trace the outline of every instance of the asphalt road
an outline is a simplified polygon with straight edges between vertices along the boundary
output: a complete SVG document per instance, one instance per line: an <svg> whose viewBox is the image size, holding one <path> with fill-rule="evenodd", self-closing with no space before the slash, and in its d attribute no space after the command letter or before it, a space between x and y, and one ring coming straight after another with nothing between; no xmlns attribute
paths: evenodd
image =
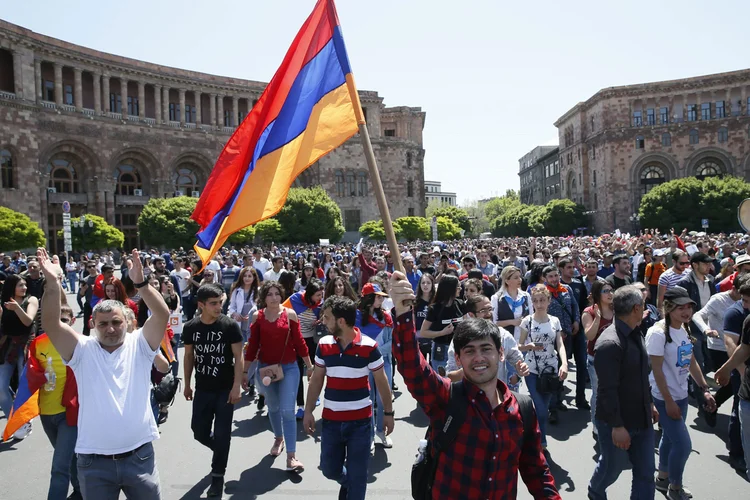
<svg viewBox="0 0 750 500"><path fill-rule="evenodd" d="M300 476L284 472L285 456L274 459L268 455L273 439L266 411L258 412L255 404L245 398L235 409L231 448L224 499L242 499L337 498L338 485L324 477L318 468L320 448L315 439L306 435L299 423L297 455L307 468ZM170 412L169 421L160 427L161 437L155 444L164 499L202 499L210 482L210 451L194 441L190 427L191 405L180 394ZM716 429L709 429L698 416L694 406L689 410L688 421L694 449L687 464L684 481L696 500L750 498L750 485L727 464L727 451L721 438L726 438L729 404L721 408ZM409 477L418 442L424 435L427 420L403 385L398 374L396 380L400 387L394 406L397 416L392 449L386 450L378 446L370 464L368 498L411 499ZM572 405L570 410L560 414L560 424L549 427L550 466L563 499L586 499L586 488L595 465L595 451L588 411L578 411ZM25 440L0 444L0 467L4 480L0 499L40 499L46 497L52 450L39 422L35 420L33 433ZM626 470L609 491L609 499L629 499L631 474ZM523 484L519 482L519 499L531 499ZM576 374L573 368L567 387L572 389ZM69 296L75 310L75 299ZM79 331L81 327L79 319L76 324Z"/></svg>

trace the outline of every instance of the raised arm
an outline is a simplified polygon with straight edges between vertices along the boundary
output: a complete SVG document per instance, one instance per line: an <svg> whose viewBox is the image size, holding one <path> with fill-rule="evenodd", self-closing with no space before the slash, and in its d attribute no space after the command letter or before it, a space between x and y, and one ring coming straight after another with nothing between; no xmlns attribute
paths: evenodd
<svg viewBox="0 0 750 500"><path fill-rule="evenodd" d="M142 334L154 351L158 349L164 336L170 313L167 304L159 292L149 285L139 288L139 294L150 311L151 315L144 324L142 328ZM129 275L135 285L145 281L143 271L142 261L141 261L138 250L132 250L132 260L128 264Z"/></svg>
<svg viewBox="0 0 750 500"><path fill-rule="evenodd" d="M60 322L61 296L61 286L56 273L56 268L49 259L46 249L38 248L37 253L42 271L45 276L45 292L42 298L42 327L63 359L69 362L79 341L79 335L68 325Z"/></svg>

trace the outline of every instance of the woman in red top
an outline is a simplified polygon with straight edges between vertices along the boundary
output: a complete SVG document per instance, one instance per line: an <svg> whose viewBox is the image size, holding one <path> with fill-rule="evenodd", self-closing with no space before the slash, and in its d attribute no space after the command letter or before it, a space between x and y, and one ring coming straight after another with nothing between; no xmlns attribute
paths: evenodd
<svg viewBox="0 0 750 500"><path fill-rule="evenodd" d="M258 310L253 314L250 337L245 357L246 361L251 362L258 358L260 368L279 363L285 376L280 381L274 382L263 388L272 428L276 438L270 453L274 458L283 452L286 440L287 457L286 470L298 473L304 471L304 465L295 457L297 428L295 413L295 402L300 376L300 371L296 361L298 355L303 359L307 368L309 378L315 368L310 359L308 347L301 333L298 317L293 309L282 307L283 289L277 281L264 281L259 293ZM248 373L244 374L243 385L247 384Z"/></svg>
<svg viewBox="0 0 750 500"><path fill-rule="evenodd" d="M110 282L106 284L104 288L105 292L105 298L118 301L128 306L137 318L138 312L138 306L132 299L128 298L124 284L118 278L113 278Z"/></svg>
<svg viewBox="0 0 750 500"><path fill-rule="evenodd" d="M593 305L586 308L581 317L582 322L586 337L588 341L587 346L588 359L587 366L592 390L591 407L591 418L593 424L595 420L597 384L597 377L594 365L594 348L596 341L601 334L613 321L614 314L613 303L613 296L614 288L608 283L597 279L592 285L591 292L591 300ZM597 433L596 425L594 425L593 430L595 437Z"/></svg>

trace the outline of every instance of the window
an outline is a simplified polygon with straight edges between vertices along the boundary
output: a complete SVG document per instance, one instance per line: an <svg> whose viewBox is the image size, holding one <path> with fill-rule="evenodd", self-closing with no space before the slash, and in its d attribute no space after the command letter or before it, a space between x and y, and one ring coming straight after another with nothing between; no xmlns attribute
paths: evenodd
<svg viewBox="0 0 750 500"><path fill-rule="evenodd" d="M669 112L668 107L661 107L660 110L660 123L663 124L668 124L669 122Z"/></svg>
<svg viewBox="0 0 750 500"><path fill-rule="evenodd" d="M712 160L706 160L699 165L696 170L696 175L699 179L703 179L707 177L721 176L723 173L723 169L716 161Z"/></svg>
<svg viewBox="0 0 750 500"><path fill-rule="evenodd" d="M592 159L596 159L596 146L594 145L592 145Z"/></svg>
<svg viewBox="0 0 750 500"><path fill-rule="evenodd" d="M368 188L367 181L368 180L367 173L363 172L359 172L357 175L358 196L362 197L367 196L368 192Z"/></svg>
<svg viewBox="0 0 750 500"><path fill-rule="evenodd" d="M415 209L413 207L409 207L411 208L408 208L408 216L411 217L415 216Z"/></svg>
<svg viewBox="0 0 750 500"><path fill-rule="evenodd" d="M142 189L142 180L137 168L129 164L122 164L117 167L116 174L117 184L116 193L120 195L133 196L135 193L135 189Z"/></svg>
<svg viewBox="0 0 750 500"><path fill-rule="evenodd" d="M594 208L595 210L598 209L598 197L596 191L594 194Z"/></svg>
<svg viewBox="0 0 750 500"><path fill-rule="evenodd" d="M50 161L47 167L47 172L50 176L49 187L54 187L58 193L69 193L74 194L80 192L79 179L73 163L66 158L62 157L58 157Z"/></svg>
<svg viewBox="0 0 750 500"><path fill-rule="evenodd" d="M345 187L344 174L342 170L335 170L335 176L336 192L338 197L345 197Z"/></svg>
<svg viewBox="0 0 750 500"><path fill-rule="evenodd" d="M344 210L344 220L345 230L348 232L358 232L361 225L361 214L360 210Z"/></svg>
<svg viewBox="0 0 750 500"><path fill-rule="evenodd" d="M728 138L728 132L727 128L723 127L718 130L718 141L719 143L723 143L727 142Z"/></svg>
<svg viewBox="0 0 750 500"><path fill-rule="evenodd" d="M232 126L231 122L232 112L231 110L225 109L224 112L223 121L224 127L230 127Z"/></svg>
<svg viewBox="0 0 750 500"><path fill-rule="evenodd" d="M642 126L642 112L640 111L635 111L633 114L633 126Z"/></svg>
<svg viewBox="0 0 750 500"><path fill-rule="evenodd" d="M688 121L696 121L697 119L697 105L693 104L691 104L687 106L688 116Z"/></svg>
<svg viewBox="0 0 750 500"><path fill-rule="evenodd" d="M179 104L175 103L170 103L169 106L169 120L172 121L180 121L180 108Z"/></svg>
<svg viewBox="0 0 750 500"><path fill-rule="evenodd" d="M73 105L74 103L73 93L73 89L71 85L64 85L64 104L69 105Z"/></svg>
<svg viewBox="0 0 750 500"><path fill-rule="evenodd" d="M195 119L195 107L188 104L186 104L185 107L185 121L188 123L194 123Z"/></svg>
<svg viewBox="0 0 750 500"><path fill-rule="evenodd" d="M702 103L701 106L701 119L704 120L710 120L711 118L711 104L709 103Z"/></svg>
<svg viewBox="0 0 750 500"><path fill-rule="evenodd" d="M114 113L122 113L122 105L121 98L120 94L110 93L110 111Z"/></svg>
<svg viewBox="0 0 750 500"><path fill-rule="evenodd" d="M645 142L643 136L637 136L636 139L636 149L644 149L645 145Z"/></svg>
<svg viewBox="0 0 750 500"><path fill-rule="evenodd" d="M0 151L0 188L4 188L6 189L15 187L14 178L13 159L10 151L4 149Z"/></svg>
<svg viewBox="0 0 750 500"><path fill-rule="evenodd" d="M593 170L592 179L593 186L596 186L597 182L597 172Z"/></svg>
<svg viewBox="0 0 750 500"><path fill-rule="evenodd" d="M362 109L363 113L363 117L364 117L366 123L367 123L368 113L368 111L366 107L363 107Z"/></svg>
<svg viewBox="0 0 750 500"><path fill-rule="evenodd" d="M559 161L556 160L554 163L554 168L555 174L559 174L559 168L560 170Z"/></svg>
<svg viewBox="0 0 750 500"><path fill-rule="evenodd" d="M54 82L47 80L42 80L43 99L47 101L54 102L55 99L54 94Z"/></svg>
<svg viewBox="0 0 750 500"><path fill-rule="evenodd" d="M413 180L408 180L407 183L407 197L413 197L414 195L413 184Z"/></svg>
<svg viewBox="0 0 750 500"><path fill-rule="evenodd" d="M191 192L199 190L200 187L196 170L191 164L181 164L175 171L172 178L173 184L176 191L182 191L187 196L191 196Z"/></svg>
<svg viewBox="0 0 750 500"><path fill-rule="evenodd" d="M651 126L655 125L656 123L655 115L655 111L653 108L649 108L648 110L647 108L647 124Z"/></svg>
<svg viewBox="0 0 750 500"><path fill-rule="evenodd" d="M396 136L396 132L395 129L385 129L384 132L384 136L387 137L394 137Z"/></svg>
<svg viewBox="0 0 750 500"><path fill-rule="evenodd" d="M593 133L595 129L595 124L594 117L591 117L590 121L591 123L591 132Z"/></svg>
<svg viewBox="0 0 750 500"><path fill-rule="evenodd" d="M671 137L670 133L663 133L662 136L662 146L667 147L671 146Z"/></svg>
<svg viewBox="0 0 750 500"><path fill-rule="evenodd" d="M642 194L646 194L657 185L664 183L666 180L663 169L659 165L654 164L646 166L640 177L640 181L642 188Z"/></svg>
<svg viewBox="0 0 750 500"><path fill-rule="evenodd" d="M354 172L350 172L346 174L347 180L347 191L349 196L354 197L356 196L356 180Z"/></svg>
<svg viewBox="0 0 750 500"><path fill-rule="evenodd" d="M412 165L412 154L411 152L407 152L406 157L406 161L407 167L411 167Z"/></svg>
<svg viewBox="0 0 750 500"><path fill-rule="evenodd" d="M717 101L715 104L716 118L726 118L725 103L724 101Z"/></svg>
<svg viewBox="0 0 750 500"><path fill-rule="evenodd" d="M697 130L696 129L692 129L689 133L689 142L691 145L695 145L699 144L699 134Z"/></svg>
<svg viewBox="0 0 750 500"><path fill-rule="evenodd" d="M139 102L138 97L128 96L127 101L127 111L128 115L137 116L139 115Z"/></svg>

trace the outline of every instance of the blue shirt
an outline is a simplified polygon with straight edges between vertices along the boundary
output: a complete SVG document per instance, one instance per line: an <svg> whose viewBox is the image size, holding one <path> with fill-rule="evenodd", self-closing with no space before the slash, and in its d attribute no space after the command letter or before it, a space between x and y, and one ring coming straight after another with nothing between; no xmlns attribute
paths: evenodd
<svg viewBox="0 0 750 500"><path fill-rule="evenodd" d="M603 267L597 272L597 276L603 279L607 278L610 275L614 273L614 266L611 266L607 268Z"/></svg>
<svg viewBox="0 0 750 500"><path fill-rule="evenodd" d="M414 292L416 293L419 282L422 276L422 272L415 268L415 269L412 273L406 272L406 276L411 285Z"/></svg>
<svg viewBox="0 0 750 500"><path fill-rule="evenodd" d="M724 322L723 329L725 333L731 333L741 337L743 330L743 322L750 312L742 307L742 301L739 301L727 309L724 316Z"/></svg>

